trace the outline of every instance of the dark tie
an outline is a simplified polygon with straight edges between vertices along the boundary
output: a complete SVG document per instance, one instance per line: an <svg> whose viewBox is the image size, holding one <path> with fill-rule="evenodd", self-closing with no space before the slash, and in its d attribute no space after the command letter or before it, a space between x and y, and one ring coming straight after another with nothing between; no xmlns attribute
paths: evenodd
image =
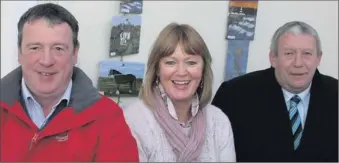
<svg viewBox="0 0 339 163"><path fill-rule="evenodd" d="M289 117L291 121L292 130L294 143L294 149L296 150L298 147L299 146L302 135L302 131L303 131L301 122L301 118L299 115L298 109L297 106L300 101L301 100L299 96L296 95L291 98L290 102Z"/></svg>

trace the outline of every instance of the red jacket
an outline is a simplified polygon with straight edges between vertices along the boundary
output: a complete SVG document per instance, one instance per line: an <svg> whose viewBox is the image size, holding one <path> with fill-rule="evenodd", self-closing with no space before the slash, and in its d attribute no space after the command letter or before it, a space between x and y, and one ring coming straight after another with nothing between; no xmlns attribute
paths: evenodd
<svg viewBox="0 0 339 163"><path fill-rule="evenodd" d="M0 162L7 162L92 162L90 161L99 162L105 161L114 162L138 162L138 151L136 142L131 133L126 123L121 109L118 105L108 98L99 94L92 85L91 81L80 69L74 68L72 93L69 105L54 116L40 132L37 127L29 117L24 108L20 99L21 89L20 84L22 76L20 67L1 79L1 86L0 123L1 131L0 135L1 141L0 154L1 152Z"/></svg>

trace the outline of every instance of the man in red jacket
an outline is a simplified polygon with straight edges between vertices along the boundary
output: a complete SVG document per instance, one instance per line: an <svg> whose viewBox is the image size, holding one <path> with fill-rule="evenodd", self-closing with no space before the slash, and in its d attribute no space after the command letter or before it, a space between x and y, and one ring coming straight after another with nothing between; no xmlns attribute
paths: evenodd
<svg viewBox="0 0 339 163"><path fill-rule="evenodd" d="M121 109L118 105L108 98L99 94L93 86L91 81L82 70L74 66L77 62L79 45L77 37L79 29L77 21L71 13L61 6L54 4L42 4L33 7L23 14L18 23L18 58L20 66L1 79L0 136L1 140L0 155L0 162L91 162L100 162L104 161L115 162L139 162L138 156L137 145L126 123Z"/></svg>

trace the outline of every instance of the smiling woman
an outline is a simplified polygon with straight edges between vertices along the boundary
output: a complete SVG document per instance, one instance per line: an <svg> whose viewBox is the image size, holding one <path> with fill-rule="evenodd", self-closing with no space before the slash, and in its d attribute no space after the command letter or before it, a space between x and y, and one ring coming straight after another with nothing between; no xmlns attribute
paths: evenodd
<svg viewBox="0 0 339 163"><path fill-rule="evenodd" d="M185 24L169 23L160 33L155 42L148 59L146 73L144 83L142 87L139 100L124 109L124 113L126 120L130 127L139 146L139 157L140 161L151 162L170 162L174 161L181 162L207 161L211 162L228 161L235 162L235 156L232 129L227 116L221 112L221 110L209 104L212 92L212 84L213 76L211 68L211 56L207 47L204 41L200 35L192 26Z"/></svg>
<svg viewBox="0 0 339 163"><path fill-rule="evenodd" d="M204 65L203 59L200 55L188 54L183 49L182 45L178 44L171 56L167 56L162 58L159 62L158 82L160 82L164 88L167 95L171 100L175 103L177 110L185 110L185 108L189 108L190 101L196 92L199 85L203 84L202 78ZM185 117L178 117L183 121L185 121Z"/></svg>

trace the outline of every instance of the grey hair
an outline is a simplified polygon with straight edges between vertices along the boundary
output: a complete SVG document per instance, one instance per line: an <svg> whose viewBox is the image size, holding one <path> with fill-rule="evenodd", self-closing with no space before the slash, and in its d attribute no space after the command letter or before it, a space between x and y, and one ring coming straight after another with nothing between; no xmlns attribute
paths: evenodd
<svg viewBox="0 0 339 163"><path fill-rule="evenodd" d="M79 29L78 22L76 19L68 10L61 6L56 4L50 3L43 3L45 4L40 4L30 8L21 16L19 21L17 25L18 33L18 48L21 49L22 37L23 27L25 23L29 23L39 19L44 19L52 26L56 24L58 24L67 23L70 27L73 33L73 41L74 49L79 47L78 35Z"/></svg>
<svg viewBox="0 0 339 163"><path fill-rule="evenodd" d="M316 42L317 50L317 55L321 55L322 53L321 42L319 36L317 32L313 27L308 24L304 22L298 21L292 21L285 24L279 28L277 29L272 38L270 48L271 52L274 52L274 55L277 56L278 54L278 50L279 40L281 36L287 33L300 34L307 34L311 35L315 38Z"/></svg>

